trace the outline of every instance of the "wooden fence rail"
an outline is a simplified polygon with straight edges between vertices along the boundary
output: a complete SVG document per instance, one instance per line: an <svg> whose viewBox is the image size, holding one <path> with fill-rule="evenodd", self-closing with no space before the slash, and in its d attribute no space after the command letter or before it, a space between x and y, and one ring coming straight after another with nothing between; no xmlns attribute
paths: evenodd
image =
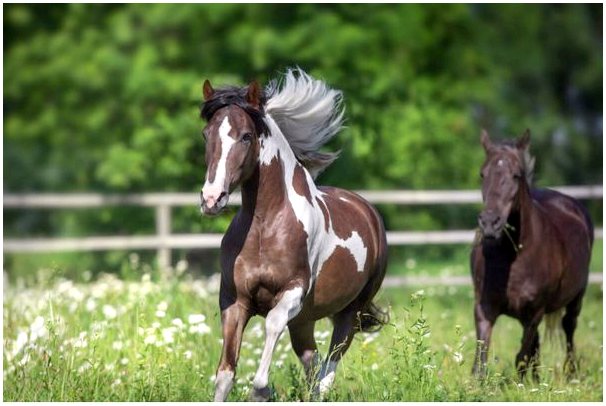
<svg viewBox="0 0 606 406"><path fill-rule="evenodd" d="M28 252L86 251L113 250L156 249L158 256L158 264L163 267L171 264L171 249L219 248L222 236L219 234L172 234L171 207L199 206L200 198L197 193L153 193L116 195L88 194L9 194L4 194L4 209L69 209L131 205L155 208L156 234L148 236L100 236L80 238L46 238L4 239L3 249L5 253ZM420 191L386 190L384 191L358 191L358 193L374 204L420 205L447 204L481 204L481 193L477 190L450 191L446 190ZM473 242L475 230L448 230L446 231L387 231L388 245L449 244L468 244ZM603 185L591 185L589 186L562 186L555 189L580 199L603 199ZM230 205L239 205L241 201L240 194L234 193L230 199ZM602 228L596 228L596 238L602 238Z"/></svg>

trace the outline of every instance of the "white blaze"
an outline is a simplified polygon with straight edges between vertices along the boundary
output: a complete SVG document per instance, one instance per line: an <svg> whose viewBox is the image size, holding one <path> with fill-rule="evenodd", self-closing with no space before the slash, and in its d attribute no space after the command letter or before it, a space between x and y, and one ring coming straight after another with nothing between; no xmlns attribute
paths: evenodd
<svg viewBox="0 0 606 406"><path fill-rule="evenodd" d="M219 128L219 136L221 143L221 155L216 167L214 180L209 183L208 176L208 171L207 171L205 183L203 187L203 198L208 201L210 206L212 206L223 192L225 187L226 169L227 159L229 152L235 141L229 134L232 128L226 115Z"/></svg>

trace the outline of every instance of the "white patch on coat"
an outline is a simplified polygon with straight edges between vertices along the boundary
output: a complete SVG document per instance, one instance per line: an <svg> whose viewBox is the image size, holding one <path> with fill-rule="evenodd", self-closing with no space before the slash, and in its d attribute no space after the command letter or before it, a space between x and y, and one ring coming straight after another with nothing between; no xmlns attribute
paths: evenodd
<svg viewBox="0 0 606 406"><path fill-rule="evenodd" d="M212 182L209 182L208 177L208 171L207 171L205 183L203 187L203 197L205 200L209 199L216 201L225 190L227 186L225 184L227 160L229 152L236 141L228 135L232 128L227 115L223 120L219 128L219 136L221 143L221 155L217 164L214 178Z"/></svg>
<svg viewBox="0 0 606 406"><path fill-rule="evenodd" d="M345 248L351 253L356 263L358 272L363 272L367 254L367 248L358 232L352 230L352 235L346 239L342 239L336 235L329 212L328 232L324 224L324 215L316 200L320 200L328 209L324 198L325 194L316 187L309 172L296 160L295 156L277 124L268 113L266 119L271 135L266 139L260 154L260 164L268 165L279 156L283 164L284 178L288 197L296 217L301 223L308 237L307 244L309 264L311 272L311 282L315 280L323 265L338 246ZM295 169L298 165L303 170L311 197L311 203L303 196L297 193L293 185ZM314 285L310 283L310 288Z"/></svg>

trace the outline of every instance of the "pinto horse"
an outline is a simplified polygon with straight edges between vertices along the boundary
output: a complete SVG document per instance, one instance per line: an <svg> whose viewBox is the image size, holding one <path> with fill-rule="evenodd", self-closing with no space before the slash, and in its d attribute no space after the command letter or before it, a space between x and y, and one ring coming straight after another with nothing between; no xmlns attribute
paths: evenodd
<svg viewBox="0 0 606 406"><path fill-rule="evenodd" d="M561 324L566 335L567 351L565 366L568 372L574 371L575 365L573 337L588 279L588 270L593 241L593 225L587 212L577 200L556 191L531 188L534 160L529 153L530 135L528 129L523 136L514 141L492 142L485 130L480 139L487 155L481 171L484 207L479 216L481 241L474 248L470 257L475 293L475 318L477 345L473 373L481 377L485 376L487 355L493 325L499 315L504 314L518 319L523 327L522 345L515 361L521 380L531 366L533 379L538 379L539 337L538 326L543 317L547 316L547 326L554 328L565 309Z"/></svg>
<svg viewBox="0 0 606 406"><path fill-rule="evenodd" d="M386 322L386 315L371 302L384 278L387 254L386 236L382 219L370 204L354 193L336 188L316 186L312 177L332 162L337 154L318 152L319 148L340 130L343 115L341 94L298 69L287 71L283 83L273 82L263 91L255 81L243 88L232 87L214 90L207 80L203 85L204 103L200 114L208 122L203 132L206 142L206 179L201 194L201 210L208 215L217 214L224 208L234 187L241 186L242 206L233 219L222 241L220 303L223 338L223 349L216 376L215 401L224 401L232 388L244 329L252 315L265 316L265 344L251 394L252 400L268 400L270 393L268 385L270 364L275 345L284 329L288 327L293 348L302 363L316 394L323 394L332 384L338 362L347 350L356 332L376 329ZM330 316L334 325L328 356L320 366L313 332L315 321Z"/></svg>

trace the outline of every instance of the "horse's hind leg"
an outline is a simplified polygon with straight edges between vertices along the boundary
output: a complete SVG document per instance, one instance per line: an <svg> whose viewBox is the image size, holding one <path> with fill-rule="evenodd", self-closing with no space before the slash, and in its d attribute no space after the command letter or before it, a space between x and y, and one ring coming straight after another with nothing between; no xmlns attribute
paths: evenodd
<svg viewBox="0 0 606 406"><path fill-rule="evenodd" d="M532 369L533 379L538 381L539 345L539 339L538 326L542 318L542 311L532 319L523 323L523 329L522 345L520 351L516 357L516 365L521 381L524 377L530 366Z"/></svg>
<svg viewBox="0 0 606 406"><path fill-rule="evenodd" d="M337 367L340 360L348 349L355 333L355 318L357 314L357 310L352 310L350 306L334 316L333 321L334 328L329 348L329 352L322 366L319 377L319 386L317 389L322 397L328 391L333 383Z"/></svg>
<svg viewBox="0 0 606 406"><path fill-rule="evenodd" d="M566 336L566 351L567 349L566 359L564 365L564 370L569 374L575 374L577 367L577 363L574 351L574 346L573 337L577 324L577 319L581 310L584 291L583 291L571 302L566 306L566 312L562 320L562 326Z"/></svg>
<svg viewBox="0 0 606 406"><path fill-rule="evenodd" d="M315 376L318 372L318 365L319 363L316 342L314 336L315 321L298 322L295 324L291 324L288 326L290 334L291 343L294 351L303 365L309 386L315 382Z"/></svg>

